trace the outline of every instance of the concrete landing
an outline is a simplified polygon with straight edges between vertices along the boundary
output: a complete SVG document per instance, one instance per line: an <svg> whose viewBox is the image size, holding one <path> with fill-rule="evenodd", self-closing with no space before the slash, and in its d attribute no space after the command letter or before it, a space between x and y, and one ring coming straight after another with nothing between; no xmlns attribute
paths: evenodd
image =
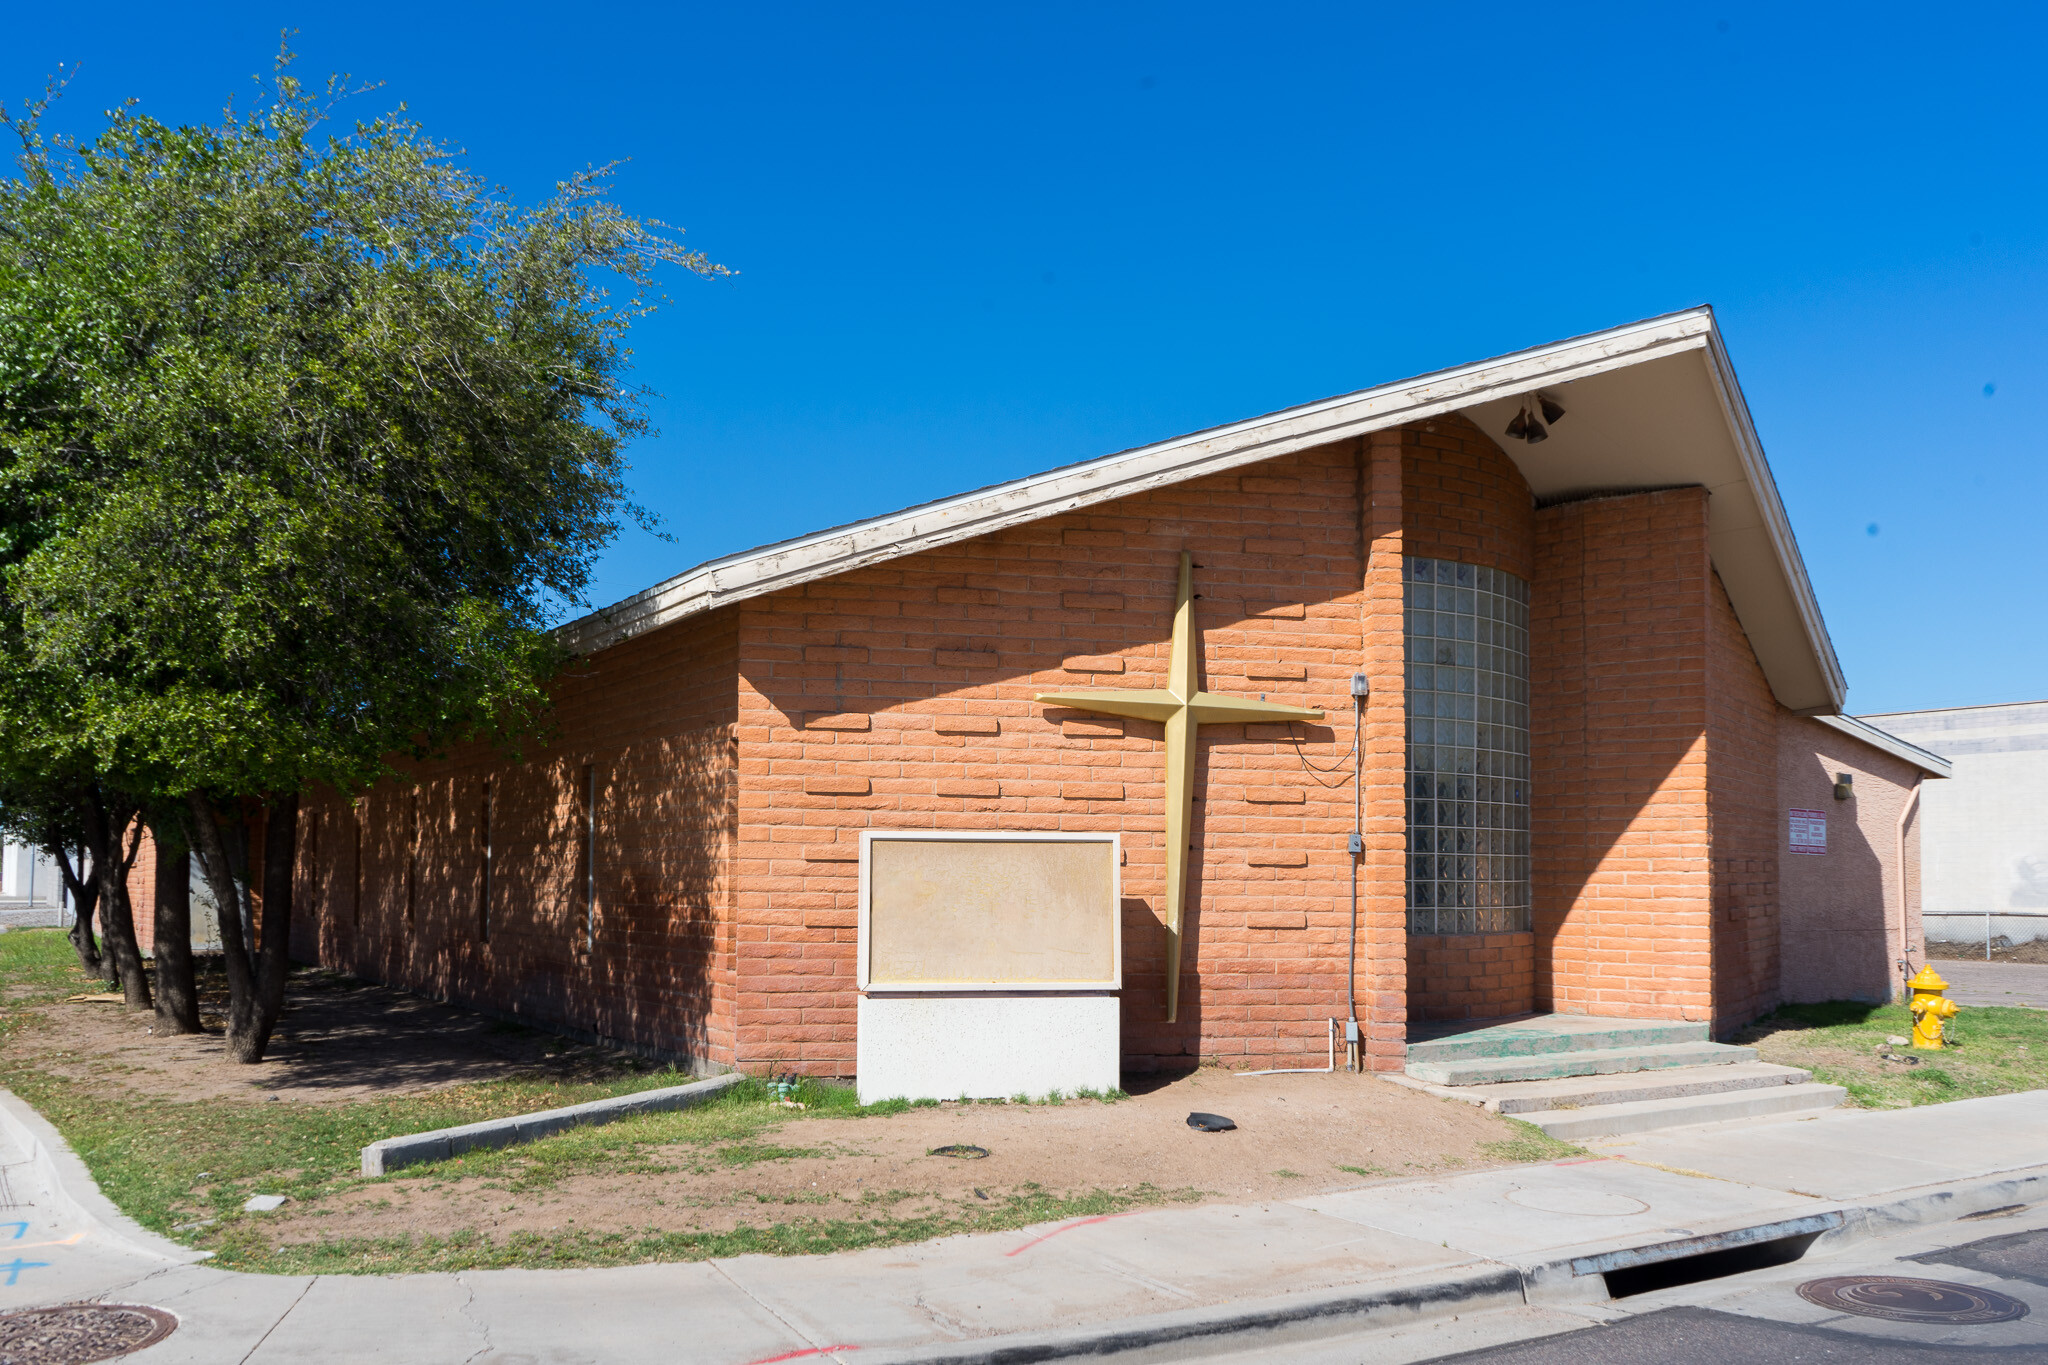
<svg viewBox="0 0 2048 1365"><path fill-rule="evenodd" d="M1461 1086L1510 1081L1636 1072L1659 1069L1686 1068L1755 1061L1755 1049L1706 1042L1589 1050L1494 1058L1474 1058L1432 1062L1409 1061L1407 1074L1440 1085Z"/></svg>

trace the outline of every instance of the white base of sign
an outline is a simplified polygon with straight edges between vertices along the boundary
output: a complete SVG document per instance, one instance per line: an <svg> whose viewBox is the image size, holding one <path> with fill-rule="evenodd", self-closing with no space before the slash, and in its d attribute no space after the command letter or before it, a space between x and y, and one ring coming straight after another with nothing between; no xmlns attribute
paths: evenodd
<svg viewBox="0 0 2048 1365"><path fill-rule="evenodd" d="M879 995L859 997L857 1016L857 1086L859 1100L988 1098L1115 1089L1120 1085L1120 1002L1114 994L970 995Z"/></svg>

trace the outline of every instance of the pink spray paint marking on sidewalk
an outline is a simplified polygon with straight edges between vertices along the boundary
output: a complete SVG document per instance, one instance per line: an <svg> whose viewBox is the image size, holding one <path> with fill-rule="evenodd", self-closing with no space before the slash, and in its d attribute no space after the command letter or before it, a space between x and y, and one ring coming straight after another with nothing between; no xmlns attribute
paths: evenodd
<svg viewBox="0 0 2048 1365"><path fill-rule="evenodd" d="M1088 1217L1066 1224L1036 1238L1006 1253L1005 1257L1013 1257L1051 1238L1073 1229L1135 1215L1138 1210L1122 1213Z"/></svg>

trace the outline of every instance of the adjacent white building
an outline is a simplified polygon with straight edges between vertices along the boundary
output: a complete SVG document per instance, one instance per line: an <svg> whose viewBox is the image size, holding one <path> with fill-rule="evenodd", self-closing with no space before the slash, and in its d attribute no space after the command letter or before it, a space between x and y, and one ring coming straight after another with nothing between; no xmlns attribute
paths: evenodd
<svg viewBox="0 0 2048 1365"><path fill-rule="evenodd" d="M1923 788L1921 819L1923 910L1928 938L1981 942L1987 933L2017 942L2048 936L2048 700L1997 705L1871 715L1862 719L1952 761L1953 779Z"/></svg>
<svg viewBox="0 0 2048 1365"><path fill-rule="evenodd" d="M59 869L53 858L29 846L9 842L0 846L0 923L59 923L68 902Z"/></svg>

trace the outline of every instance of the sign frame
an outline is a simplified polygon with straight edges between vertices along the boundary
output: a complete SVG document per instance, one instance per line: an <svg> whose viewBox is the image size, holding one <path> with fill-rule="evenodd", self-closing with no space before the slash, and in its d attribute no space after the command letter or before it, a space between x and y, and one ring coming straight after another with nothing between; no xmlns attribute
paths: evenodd
<svg viewBox="0 0 2048 1365"><path fill-rule="evenodd" d="M1005 994L1045 994L1119 991L1122 987L1122 875L1123 853L1119 832L1043 831L949 831L900 829L860 831L856 964L858 990L864 995ZM946 982L936 983L873 982L870 971L872 847L877 842L910 842L1092 843L1109 846L1111 881L1111 971L1106 978L1064 981Z"/></svg>
<svg viewBox="0 0 2048 1365"><path fill-rule="evenodd" d="M1805 808L1787 808L1787 846L1789 854L1801 856L1826 856L1828 849L1827 814L1825 810ZM1818 839L1813 838L1817 830Z"/></svg>

